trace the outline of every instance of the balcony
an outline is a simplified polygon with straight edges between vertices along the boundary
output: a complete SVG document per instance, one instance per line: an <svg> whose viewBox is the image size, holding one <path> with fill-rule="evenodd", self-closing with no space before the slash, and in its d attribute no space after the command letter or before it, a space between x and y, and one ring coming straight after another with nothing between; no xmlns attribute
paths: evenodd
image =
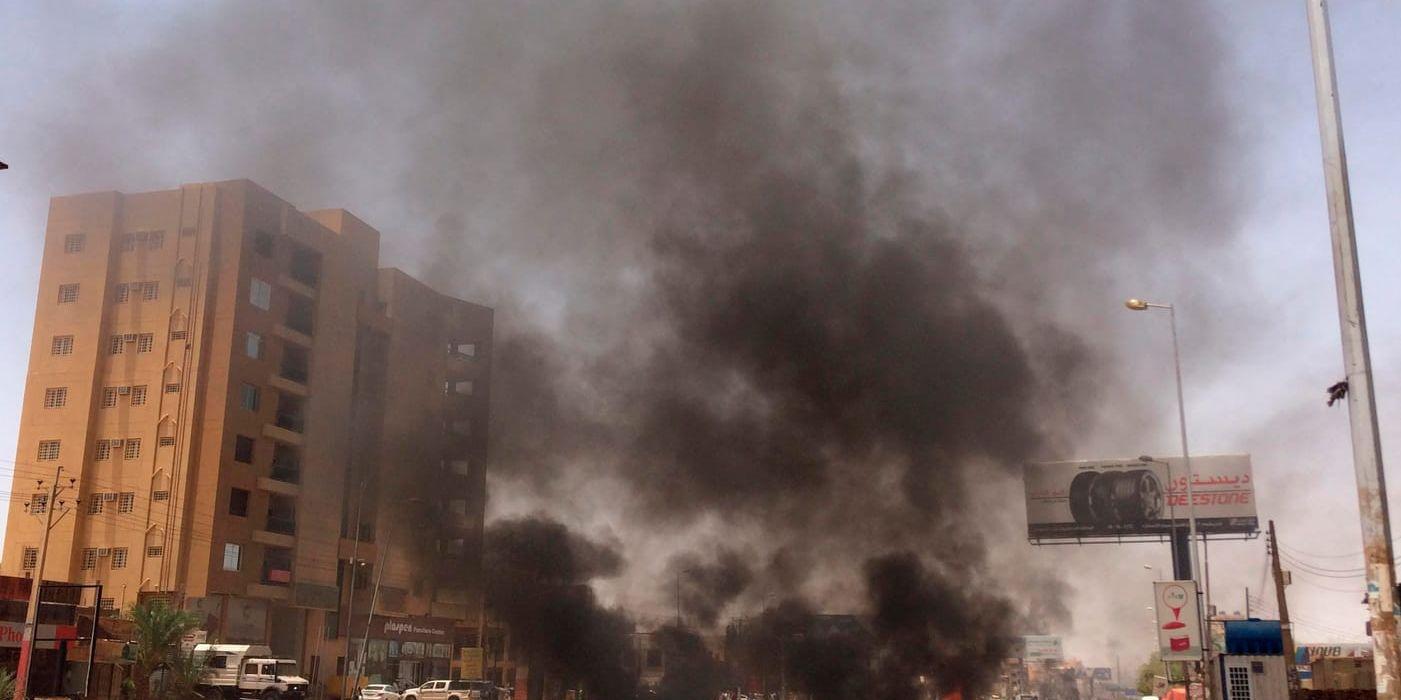
<svg viewBox="0 0 1401 700"><path fill-rule="evenodd" d="M258 477L256 484L259 489L271 493L292 497L299 496L301 492L300 487L297 483L278 478L278 476L275 472L272 477Z"/></svg>
<svg viewBox="0 0 1401 700"><path fill-rule="evenodd" d="M303 444L303 438L301 433L286 429L273 424L265 424L263 428L263 435L277 441L288 444L299 446Z"/></svg>
<svg viewBox="0 0 1401 700"><path fill-rule="evenodd" d="M288 296L288 303L283 325L296 332L309 336L314 335L314 302L310 299L296 294Z"/></svg>
<svg viewBox="0 0 1401 700"><path fill-rule="evenodd" d="M294 448L280 444L275 446L273 460L271 467L271 478L291 484L300 484L300 456Z"/></svg>
<svg viewBox="0 0 1401 700"><path fill-rule="evenodd" d="M292 568L293 557L291 549L272 547L266 547L260 581L264 586L276 586L287 587L292 583Z"/></svg>
<svg viewBox="0 0 1401 700"><path fill-rule="evenodd" d="M292 279L313 289L319 286L322 263L322 255L316 251L304 248L296 248L292 253L288 273Z"/></svg>
<svg viewBox="0 0 1401 700"><path fill-rule="evenodd" d="M300 397L288 394L280 394L278 405L274 420L275 427L296 433L303 433L305 429L305 401Z"/></svg>
<svg viewBox="0 0 1401 700"><path fill-rule="evenodd" d="M296 523L294 517L286 516L276 516L269 514L267 519L266 530L273 533L291 536L295 536L296 532Z"/></svg>
<svg viewBox="0 0 1401 700"><path fill-rule="evenodd" d="M290 548L294 546L296 541L294 536L271 532L266 530L254 530L251 534L251 540L257 543L274 547Z"/></svg>

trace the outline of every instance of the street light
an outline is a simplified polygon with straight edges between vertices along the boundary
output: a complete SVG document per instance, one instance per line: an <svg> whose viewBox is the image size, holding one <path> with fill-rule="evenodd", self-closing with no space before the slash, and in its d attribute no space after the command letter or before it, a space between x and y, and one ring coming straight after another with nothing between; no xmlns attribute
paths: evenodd
<svg viewBox="0 0 1401 700"><path fill-rule="evenodd" d="M1197 535L1193 481L1194 476L1188 444L1179 343L1175 317L1175 307L1171 304L1156 303L1136 298L1130 298L1124 304L1131 311L1147 311L1151 309L1164 309L1168 311L1173 347L1173 356L1178 404L1179 424L1183 458L1186 471L1189 527L1189 557L1193 582L1205 597L1205 610L1199 631L1202 639L1203 670L1208 672L1210 640L1209 630L1204 621L1210 610L1210 593L1201 584L1201 572L1197 548Z"/></svg>
<svg viewBox="0 0 1401 700"><path fill-rule="evenodd" d="M1193 482L1193 470L1188 446L1179 345L1175 317L1174 305L1154 303L1132 297L1124 303L1127 308L1136 311L1146 311L1152 309L1164 309L1168 311L1173 342L1173 354L1179 413L1179 423L1183 457L1186 470L1190 545L1189 552L1192 579L1194 583L1200 582L1200 570L1197 552L1197 536Z"/></svg>

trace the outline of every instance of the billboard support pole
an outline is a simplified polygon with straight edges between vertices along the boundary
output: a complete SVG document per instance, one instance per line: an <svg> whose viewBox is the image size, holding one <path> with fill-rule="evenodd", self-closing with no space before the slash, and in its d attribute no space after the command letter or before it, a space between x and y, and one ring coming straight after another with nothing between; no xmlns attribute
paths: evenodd
<svg viewBox="0 0 1401 700"><path fill-rule="evenodd" d="M1345 373L1345 383L1360 514L1378 700L1397 700L1401 655L1397 637L1397 596L1391 531L1368 340L1338 94L1327 8L1323 0L1306 0L1316 94Z"/></svg>

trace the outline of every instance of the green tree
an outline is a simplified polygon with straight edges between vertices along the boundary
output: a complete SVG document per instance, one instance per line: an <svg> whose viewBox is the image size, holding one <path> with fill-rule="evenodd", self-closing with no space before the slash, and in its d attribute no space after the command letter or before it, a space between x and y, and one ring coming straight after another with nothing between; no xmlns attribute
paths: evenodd
<svg viewBox="0 0 1401 700"><path fill-rule="evenodd" d="M190 613L169 607L164 600L156 599L132 607L131 614L135 629L135 656L131 674L137 700L186 700L195 696L195 686L199 676L199 669L192 656L181 652L181 640L184 635L198 626L198 619Z"/></svg>
<svg viewBox="0 0 1401 700"><path fill-rule="evenodd" d="M15 688L16 677L14 673L4 668L0 668L0 698L7 697L13 697Z"/></svg>
<svg viewBox="0 0 1401 700"><path fill-rule="evenodd" d="M1160 652L1154 651L1147 662L1140 667L1137 676L1137 689L1141 695L1153 695L1155 687L1154 680L1155 676L1162 676L1164 672L1164 665ZM1168 662L1172 680L1180 682L1186 677L1187 670L1184 662Z"/></svg>

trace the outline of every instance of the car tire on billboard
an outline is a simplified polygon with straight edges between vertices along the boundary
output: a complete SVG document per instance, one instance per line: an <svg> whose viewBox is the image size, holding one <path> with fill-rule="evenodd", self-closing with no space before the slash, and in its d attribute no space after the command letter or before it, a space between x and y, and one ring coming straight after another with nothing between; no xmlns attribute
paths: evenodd
<svg viewBox="0 0 1401 700"><path fill-rule="evenodd" d="M1152 521L1162 516L1164 497L1163 487L1157 476L1150 470L1130 470L1118 472L1086 472L1076 475L1071 485L1070 504L1073 517L1077 523L1096 526L1119 526Z"/></svg>

